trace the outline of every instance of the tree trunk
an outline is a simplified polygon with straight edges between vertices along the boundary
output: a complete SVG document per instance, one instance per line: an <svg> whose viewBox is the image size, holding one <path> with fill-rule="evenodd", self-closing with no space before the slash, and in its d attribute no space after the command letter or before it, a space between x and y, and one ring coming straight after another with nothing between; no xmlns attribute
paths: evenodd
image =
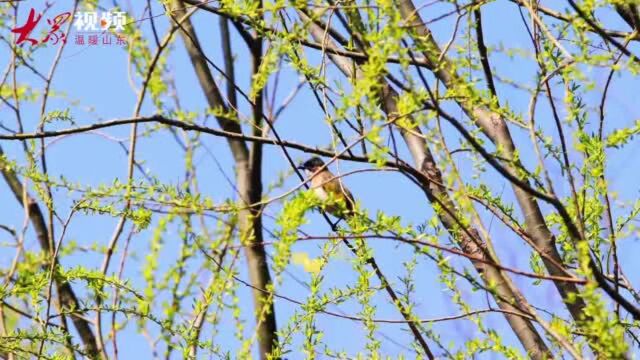
<svg viewBox="0 0 640 360"><path fill-rule="evenodd" d="M38 241L43 251L53 257L55 249L51 247L52 240L49 235L43 214L37 202L27 194L23 200L23 195L25 190L21 182L14 171L9 168L7 163L3 159L4 153L0 147L0 170L9 187L19 203L28 210L29 218L33 226ZM96 339L89 323L82 317L70 314L72 321L83 343L88 354L92 357L98 357L98 349L96 343ZM54 280L56 285L58 297L58 307L60 312L61 308L69 310L79 309L80 307L76 296L70 284L60 279L56 278L54 273ZM43 270L49 272L51 263L47 263L43 264ZM50 258L49 261L57 263L57 259ZM25 200L26 204L22 202Z"/></svg>
<svg viewBox="0 0 640 360"><path fill-rule="evenodd" d="M438 213L439 219L466 254L474 256L480 256L486 260L490 260L486 245L479 235L478 231L472 228L461 229L461 224L454 216L457 212L455 205L443 185L443 180L432 155L423 138L406 131L402 128L398 127L419 171L430 181L423 181L421 185L430 202L442 208ZM544 341L529 319L515 314L523 313L523 309L530 308L521 294L505 277L501 270L487 263L474 260L473 265L486 283L495 284L495 293L494 297L499 307L505 311L505 317L531 358L540 360L552 357ZM385 85L378 99L387 115L391 118L397 114L397 106L396 102L398 94L390 86ZM349 59L333 54L328 54L335 65L349 78L357 78L361 77L359 67L354 67ZM323 35L323 30L313 23L311 27L311 32L316 41L322 42L328 47L335 47ZM417 127L413 132L420 132Z"/></svg>
<svg viewBox="0 0 640 360"><path fill-rule="evenodd" d="M238 212L240 237L243 242L247 259L250 281L253 287L253 296L256 315L256 329L261 359L267 359L277 342L277 330L275 312L272 301L263 312L268 296L267 290L271 280L265 251L262 245L263 240L261 215L259 206L247 207L247 205L259 202L262 196L261 169L261 151L253 149L251 154L243 140L227 138L228 142L235 164L237 188L240 200L238 205L243 209ZM181 0L172 0L173 11L172 16L174 22L180 24L180 31L187 51L210 108L215 109L223 109L223 113L228 113L229 107L224 101L209 69L191 21L183 18L186 12ZM238 122L217 115L216 119L223 130L240 134L242 130Z"/></svg>
<svg viewBox="0 0 640 360"><path fill-rule="evenodd" d="M512 183L512 187L524 218L527 231L535 243L538 250L543 253L542 259L550 275L563 277L566 273L555 264L563 264L555 244L555 238L548 228L535 198L516 185ZM429 50L423 53L436 77L449 89L454 89L462 83L445 56L440 59L441 51L430 31L425 25L411 0L399 0L400 10L412 29L427 43ZM507 125L502 117L472 102L463 100L458 101L459 105L472 120L478 125L494 144L502 149L503 156L508 159L514 159L515 147ZM577 321L582 319L585 302L578 296L571 303L567 301L572 293L579 295L579 290L574 283L559 281L553 281L573 318ZM514 176L519 176L517 168L521 163L503 162L504 167Z"/></svg>

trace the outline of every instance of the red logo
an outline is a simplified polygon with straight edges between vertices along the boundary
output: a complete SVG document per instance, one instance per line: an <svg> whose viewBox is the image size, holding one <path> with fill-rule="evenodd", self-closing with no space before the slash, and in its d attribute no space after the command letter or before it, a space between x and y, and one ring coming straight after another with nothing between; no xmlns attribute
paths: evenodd
<svg viewBox="0 0 640 360"><path fill-rule="evenodd" d="M19 34L15 44L18 45L26 41L30 42L31 46L37 45L39 41L30 37L31 34L42 18L42 14L38 14L36 18L35 10L31 8L28 18L25 24L11 29L11 32ZM47 19L47 23L50 25L50 29L45 38L41 40L41 43L47 43L50 39L54 45L61 41L66 44L66 34L60 29L63 24L67 22L71 15L70 11L59 14L52 19Z"/></svg>

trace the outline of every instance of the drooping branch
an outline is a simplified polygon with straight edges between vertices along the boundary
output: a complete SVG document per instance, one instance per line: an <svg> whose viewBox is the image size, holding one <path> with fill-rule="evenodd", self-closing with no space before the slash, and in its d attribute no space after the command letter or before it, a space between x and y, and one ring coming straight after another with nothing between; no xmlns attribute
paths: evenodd
<svg viewBox="0 0 640 360"><path fill-rule="evenodd" d="M547 226L544 218L535 197L512 182L512 187L524 217L526 228L531 235L536 244L545 254L543 261L550 275L560 275L563 271L555 265L563 261L555 245L555 238ZM522 167L515 156L516 148L505 120L501 115L475 102L465 99L458 99L458 104L465 112L483 131L492 142L501 148L505 157L511 161L505 163L505 169L512 175L517 178L518 168ZM428 58L434 66L432 70L434 74L447 88L454 90L464 84L456 72L454 67L446 57L441 54L439 46L434 39L430 30L425 24L411 0L401 0L399 8L402 14L415 33L417 41L423 42L429 50L423 51L423 55ZM583 317L584 302L579 296L575 299L579 291L575 285L559 282L555 284L570 312L575 320L579 320ZM553 258L554 262L544 260L546 256Z"/></svg>
<svg viewBox="0 0 640 360"><path fill-rule="evenodd" d="M49 235L45 219L40 207L36 200L29 196L17 175L11 166L6 162L2 148L0 146L0 171L19 204L26 209L30 220L41 248L51 258L54 253L54 249L50 246ZM79 309L80 305L77 297L73 289L69 283L64 280L57 277L53 274L57 290L60 312L71 310ZM92 356L97 356L99 351L96 345L96 339L90 324L85 318L71 314L72 321L85 347L88 354ZM42 265L44 271L49 271L50 263L46 263ZM50 258L49 262L57 263L57 259Z"/></svg>
<svg viewBox="0 0 640 360"><path fill-rule="evenodd" d="M443 184L441 173L426 143L424 138L416 135L417 127L410 132L401 127L398 127L419 171L427 180L422 182L422 186L430 202L442 209L438 214L441 222L458 243L465 253L482 258L489 256L486 245L474 228L461 228L460 222L456 217L456 207ZM521 317L508 315L513 311L517 311L520 306L527 307L524 298L510 283L500 269L483 262L472 261L475 268L482 276L486 282L496 284L496 301L501 308L506 311L505 316L507 320L527 351L535 358L540 359L550 356L549 350L541 337L530 321ZM378 95L383 109L391 119L398 115L397 102L398 94L388 85L384 85L382 90ZM335 55L330 55L331 60L350 79L357 79L362 76L359 67L354 67L348 59ZM311 34L318 40L323 39L321 29L312 25ZM325 47L330 48L336 46L329 41L325 39Z"/></svg>
<svg viewBox="0 0 640 360"><path fill-rule="evenodd" d="M245 142L240 139L228 137L227 140L235 163L237 188L239 193L241 202L247 204L255 203L262 197L262 186L260 176L255 176L261 172L261 161L254 161L257 155L261 159L261 152L256 154L255 148L250 152ZM202 48L190 19L179 24L186 49L210 108L227 113L230 108L223 98L204 58ZM257 325L256 329L259 345L261 358L266 360L277 344L277 329L275 312L273 304L264 293L255 290L253 294ZM246 246L246 253L250 278L253 285L259 288L268 288L272 283L264 247ZM262 225L260 209L251 207L239 211L239 222L240 238L243 243L262 243ZM221 128L226 132L242 135L242 130L239 123L222 116L215 117ZM175 15L182 16L186 13L184 3L180 0L173 0L170 14L175 23ZM260 117L262 109L258 110Z"/></svg>

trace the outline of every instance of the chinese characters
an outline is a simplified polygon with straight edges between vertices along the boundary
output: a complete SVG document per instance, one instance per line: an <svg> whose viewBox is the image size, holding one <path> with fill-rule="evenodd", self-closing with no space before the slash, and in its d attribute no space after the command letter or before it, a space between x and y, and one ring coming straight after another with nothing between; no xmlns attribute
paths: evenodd
<svg viewBox="0 0 640 360"><path fill-rule="evenodd" d="M32 7L27 20L24 25L11 29L11 32L19 34L16 40L16 45L19 45L27 40L32 46L37 45L39 41L30 37L31 34L42 18L42 14L35 15L35 11ZM61 26L70 18L71 14L70 12L64 12L54 17L53 20L47 18L47 22L50 26L50 29L48 33L41 43L46 43L51 40L54 45L61 41L66 44L66 34L60 30Z"/></svg>
<svg viewBox="0 0 640 360"><path fill-rule="evenodd" d="M95 46L99 44L104 45L110 45L114 44L113 37L115 37L115 45L126 45L126 39L120 34L127 22L126 12L114 12L108 11L100 13L93 11L87 12L79 12L75 14L73 25L78 32L75 37L75 45L84 45Z"/></svg>
<svg viewBox="0 0 640 360"><path fill-rule="evenodd" d="M126 24L126 12L114 12L108 11L106 12L79 12L75 14L75 20L73 24L77 31L105 31L111 29L113 26L113 30L117 32L123 31Z"/></svg>
<svg viewBox="0 0 640 360"><path fill-rule="evenodd" d="M109 11L103 12L88 11L86 12L77 12L74 17L74 21L73 25L78 32L74 37L76 45L112 45L114 42L112 37L115 37L115 44L120 45L126 45L126 40L121 33L127 23L127 17L125 12L116 11L114 12ZM28 43L33 46L50 42L54 45L58 44L59 42L66 43L67 35L62 27L71 17L71 12L64 12L45 20L49 26L49 30L45 37L40 40L32 37L32 34L40 22L43 16L41 13L36 14L35 9L31 8L26 22L22 25L11 29L11 32L18 34L16 40L16 45L20 45L24 43Z"/></svg>

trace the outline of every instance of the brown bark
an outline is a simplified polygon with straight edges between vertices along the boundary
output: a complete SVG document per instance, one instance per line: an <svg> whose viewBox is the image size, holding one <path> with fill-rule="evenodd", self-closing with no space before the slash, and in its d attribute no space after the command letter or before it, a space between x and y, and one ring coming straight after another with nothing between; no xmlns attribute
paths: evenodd
<svg viewBox="0 0 640 360"><path fill-rule="evenodd" d="M239 227L242 241L247 243L245 249L250 280L254 288L253 293L254 304L256 311L256 330L261 358L266 359L273 349L277 342L277 332L276 320L273 303L267 305L266 311L262 311L268 299L268 294L257 289L267 289L271 282L269 270L264 247L260 245L263 241L262 226L260 208L256 206L248 208L244 205L259 203L262 195L261 170L261 149L254 146L250 152L245 142L239 139L228 138L227 140L235 163L237 188L239 194L241 209L238 215ZM229 106L225 103L209 69L193 26L190 20L186 19L179 24L185 46L201 86L210 108L223 110L225 114L229 112ZM216 119L223 130L233 133L242 134L240 123L218 115ZM172 0L173 13L171 14L176 25L176 18L181 18L187 13L181 0Z"/></svg>
<svg viewBox="0 0 640 360"><path fill-rule="evenodd" d="M428 181L422 181L422 187L431 203L440 206L443 210L439 211L438 215L441 222L466 253L473 256L481 256L487 260L490 256L485 243L474 228L461 228L461 224L455 216L457 212L455 205L444 187L440 171L424 139L410 132L405 131L402 127L398 127L419 171ZM486 283L494 285L496 293L494 297L499 307L505 311L505 317L526 350L533 359L541 359L550 358L551 354L543 339L534 327L530 320L522 316L516 315L528 307L524 298L515 287L511 285L499 268L490 265L491 261L486 262L474 261L473 265ZM386 83L379 95L379 100L385 113L391 118L397 114L397 100L398 94ZM357 79L359 75L359 68L352 65L351 61L338 55L329 55L336 66L349 78ZM324 41L327 47L336 47L328 43L323 34L323 30L315 25L311 25L311 32L316 41ZM419 129L415 128L414 132L419 133Z"/></svg>
<svg viewBox="0 0 640 360"><path fill-rule="evenodd" d="M547 226L539 206L535 198L517 185L512 183L512 187L521 210L523 214L527 231L531 236L536 246L543 254L542 259L550 275L559 276L566 272L553 263L562 264L562 260L555 245L555 238ZM400 11L421 41L427 43L430 51L424 51L423 55L427 58L433 72L439 80L443 82L446 87L454 89L462 83L452 66L444 55L438 63L441 52L439 47L429 30L422 20L411 0L400 0L399 5ZM516 149L508 127L502 117L484 107L470 101L459 100L458 103L468 116L478 125L491 141L502 149L502 156L508 159L514 159ZM564 300L569 311L575 320L580 320L583 316L584 301L579 297L571 303L567 302L571 293L580 294L576 284L558 281L554 281L555 285ZM518 169L520 162L504 162L505 169L518 178Z"/></svg>
<svg viewBox="0 0 640 360"><path fill-rule="evenodd" d="M613 4L616 11L633 30L640 31L640 17L638 4L630 3L628 4Z"/></svg>
<svg viewBox="0 0 640 360"><path fill-rule="evenodd" d="M0 147L0 170L9 187L19 203L28 209L29 219L34 229L38 241L43 251L51 256L54 256L54 250L51 245L52 241L48 231L44 216L38 203L32 197L27 194L26 199L26 205L23 201L23 195L25 190L17 175L8 165L3 159L4 153ZM70 316L75 327L85 347L87 353L92 357L97 357L98 351L96 344L96 340L90 325L85 319L72 313ZM69 283L57 278L53 275L57 290L58 302L57 306L59 311L66 310L72 310L80 308L78 300L70 284ZM43 270L49 272L51 264L49 262L42 265ZM57 259L49 259L49 261L57 263Z"/></svg>

